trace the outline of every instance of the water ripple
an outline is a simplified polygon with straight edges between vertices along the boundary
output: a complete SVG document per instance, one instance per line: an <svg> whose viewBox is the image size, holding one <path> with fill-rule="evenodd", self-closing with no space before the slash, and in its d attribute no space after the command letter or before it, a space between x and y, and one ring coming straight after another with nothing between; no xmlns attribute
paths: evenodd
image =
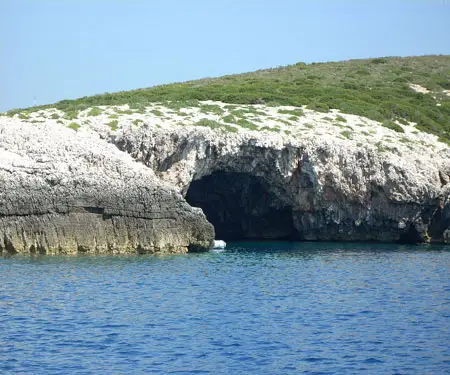
<svg viewBox="0 0 450 375"><path fill-rule="evenodd" d="M286 244L266 243L233 243L226 251L170 257L132 256L24 257L17 256L0 258L0 374L147 374L151 373L198 374L440 374L450 373L450 252L444 248L338 244Z"/></svg>

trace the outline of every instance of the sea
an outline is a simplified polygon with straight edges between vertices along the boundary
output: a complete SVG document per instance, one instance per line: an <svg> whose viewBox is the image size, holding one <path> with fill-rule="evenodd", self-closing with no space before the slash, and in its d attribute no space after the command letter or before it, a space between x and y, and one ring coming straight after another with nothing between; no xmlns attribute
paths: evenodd
<svg viewBox="0 0 450 375"><path fill-rule="evenodd" d="M228 244L226 249L202 253L172 256L131 255L125 256L23 256L17 255L0 257L0 374L321 374L432 374L450 374L450 248L445 246L329 243L236 242Z"/></svg>

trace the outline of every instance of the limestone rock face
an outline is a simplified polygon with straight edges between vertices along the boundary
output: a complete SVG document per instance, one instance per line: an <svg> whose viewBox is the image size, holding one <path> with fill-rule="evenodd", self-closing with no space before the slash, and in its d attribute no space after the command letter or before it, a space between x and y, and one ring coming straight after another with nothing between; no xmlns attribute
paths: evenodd
<svg viewBox="0 0 450 375"><path fill-rule="evenodd" d="M79 111L75 126L65 112L53 108L31 111L9 117L0 116L0 250L11 252L39 252L54 253L101 252L120 253L131 252L178 253L211 248L213 240L274 239L334 241L377 241L415 243L420 242L450 243L450 149L433 135L421 132L414 123L397 123L401 131L397 132L369 119L332 110L327 113L317 113L306 108L233 105L208 101L186 108L157 102L143 109L107 106Z"/></svg>
<svg viewBox="0 0 450 375"><path fill-rule="evenodd" d="M450 215L449 194L450 152L445 147L436 152L431 149L427 152L407 147L401 152L383 152L371 145L361 145L331 137L296 137L258 132L226 133L198 127L170 127L160 128L144 125L138 129L133 127L125 128L115 141L118 147L149 167L163 180L176 187L192 204L201 206L216 228L216 232L224 233L224 239L234 239L233 234L219 227L236 225L235 238L288 238L302 240L337 240L421 242L448 242L450 238Z"/></svg>
<svg viewBox="0 0 450 375"><path fill-rule="evenodd" d="M114 253L140 252L161 253L183 253L189 250L203 250L211 248L214 238L214 229L200 209L192 208L175 189L157 178L152 170L132 160L130 156L100 138L96 133L81 130L77 132L57 124L47 123L34 124L10 118L0 118L0 250L23 253L75 253L79 252Z"/></svg>

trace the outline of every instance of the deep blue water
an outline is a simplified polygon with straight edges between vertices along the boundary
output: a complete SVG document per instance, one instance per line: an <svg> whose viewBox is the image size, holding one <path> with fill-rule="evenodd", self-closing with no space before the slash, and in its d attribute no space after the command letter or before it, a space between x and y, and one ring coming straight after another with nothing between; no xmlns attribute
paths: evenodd
<svg viewBox="0 0 450 375"><path fill-rule="evenodd" d="M303 374L450 374L450 251L443 247L344 244L234 243L226 251L167 257L139 256L49 256L29 257L17 256L0 258L0 374Z"/></svg>

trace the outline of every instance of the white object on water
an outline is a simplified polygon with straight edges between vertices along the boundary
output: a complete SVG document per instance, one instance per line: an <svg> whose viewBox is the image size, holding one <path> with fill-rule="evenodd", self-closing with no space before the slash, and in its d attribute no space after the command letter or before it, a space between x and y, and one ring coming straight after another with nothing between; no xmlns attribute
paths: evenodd
<svg viewBox="0 0 450 375"><path fill-rule="evenodd" d="M214 240L214 244L213 248L216 249L224 249L226 246L226 242L222 240Z"/></svg>

